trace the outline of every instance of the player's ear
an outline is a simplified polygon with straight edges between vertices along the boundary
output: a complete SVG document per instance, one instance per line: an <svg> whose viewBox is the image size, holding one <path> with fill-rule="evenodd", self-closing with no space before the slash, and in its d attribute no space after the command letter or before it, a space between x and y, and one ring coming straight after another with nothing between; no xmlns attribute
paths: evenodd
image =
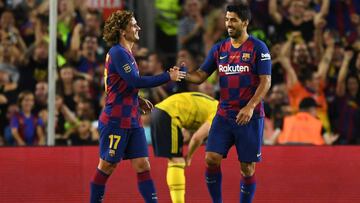
<svg viewBox="0 0 360 203"><path fill-rule="evenodd" d="M247 20L243 22L243 25L244 27L249 25L249 21Z"/></svg>
<svg viewBox="0 0 360 203"><path fill-rule="evenodd" d="M123 30L118 31L120 32L120 36L125 36L125 31Z"/></svg>

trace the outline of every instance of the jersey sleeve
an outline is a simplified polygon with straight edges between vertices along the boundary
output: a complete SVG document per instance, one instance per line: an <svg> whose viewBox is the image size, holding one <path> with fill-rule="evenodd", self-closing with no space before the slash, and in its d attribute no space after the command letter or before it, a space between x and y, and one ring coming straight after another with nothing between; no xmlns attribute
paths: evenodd
<svg viewBox="0 0 360 203"><path fill-rule="evenodd" d="M40 118L38 118L37 121L36 125L40 127L45 127L43 120Z"/></svg>
<svg viewBox="0 0 360 203"><path fill-rule="evenodd" d="M12 116L10 123L10 127L13 128L18 128L19 127L19 123L17 117L18 116Z"/></svg>
<svg viewBox="0 0 360 203"><path fill-rule="evenodd" d="M256 57L255 61L257 69L257 74L260 75L271 75L271 56L269 51L267 47L264 42L259 42L256 47Z"/></svg>
<svg viewBox="0 0 360 203"><path fill-rule="evenodd" d="M209 75L210 75L216 70L217 66L216 60L218 47L218 44L217 44L212 47L212 48L209 52L203 64L201 65L200 70L201 70L205 72Z"/></svg>
<svg viewBox="0 0 360 203"><path fill-rule="evenodd" d="M116 51L118 52L111 52L110 54L111 60L115 67L117 73L131 86L136 88L140 88L153 87L158 86L167 82L171 79L169 73L165 72L161 74L153 76L140 76L136 67L135 66L135 62L127 53L120 51Z"/></svg>
<svg viewBox="0 0 360 203"><path fill-rule="evenodd" d="M211 113L206 120L206 122L207 122L211 125L214 118L216 114L216 110L215 112Z"/></svg>

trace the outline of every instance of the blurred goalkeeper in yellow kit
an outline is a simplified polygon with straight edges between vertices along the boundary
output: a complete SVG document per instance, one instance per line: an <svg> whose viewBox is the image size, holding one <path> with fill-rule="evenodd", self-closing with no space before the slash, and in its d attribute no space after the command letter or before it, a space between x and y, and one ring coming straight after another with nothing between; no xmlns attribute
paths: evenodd
<svg viewBox="0 0 360 203"><path fill-rule="evenodd" d="M151 114L151 133L153 149L156 157L163 157L168 158L167 176L166 177L168 186L170 191L170 195L173 203L185 203L185 179L184 170L185 166L190 164L193 153L202 143L207 136L210 129L211 123L216 113L218 101L208 95L198 92L186 92L172 95L156 105ZM193 132L195 131L191 138L188 149L188 152L184 157L183 152L183 148L184 140L187 140L188 131Z"/></svg>

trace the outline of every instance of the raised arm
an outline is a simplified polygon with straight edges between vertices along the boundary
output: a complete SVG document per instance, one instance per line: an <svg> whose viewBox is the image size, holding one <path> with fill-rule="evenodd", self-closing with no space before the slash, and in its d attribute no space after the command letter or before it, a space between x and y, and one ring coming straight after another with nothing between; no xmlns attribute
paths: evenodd
<svg viewBox="0 0 360 203"><path fill-rule="evenodd" d="M83 25L80 23L78 23L74 28L72 34L71 40L69 57L76 61L78 61L80 57L81 47L81 33L80 33L83 28Z"/></svg>
<svg viewBox="0 0 360 203"><path fill-rule="evenodd" d="M288 89L292 87L297 83L298 83L298 78L296 73L291 63L289 58L287 57L281 56L279 59L279 61L283 69L285 70L286 74L286 84Z"/></svg>
<svg viewBox="0 0 360 203"><path fill-rule="evenodd" d="M281 24L282 22L282 16L280 12L278 12L277 0L269 0L269 13L272 18L277 24Z"/></svg>
<svg viewBox="0 0 360 203"><path fill-rule="evenodd" d="M321 0L321 7L319 13L316 15L320 15L321 18L323 18L327 16L329 12L330 4L330 0Z"/></svg>
<svg viewBox="0 0 360 203"><path fill-rule="evenodd" d="M345 91L346 87L345 81L348 71L350 62L354 54L353 51L349 50L347 52L346 50L344 57L339 73L337 80L336 91L336 95L340 97L345 95Z"/></svg>
<svg viewBox="0 0 360 203"><path fill-rule="evenodd" d="M316 56L314 57L318 59L316 62L317 64L319 59L320 59L324 52L323 43L323 30L326 24L327 23L325 19L321 18L319 18L315 17L314 21L315 27L314 36L315 50Z"/></svg>
<svg viewBox="0 0 360 203"><path fill-rule="evenodd" d="M321 59L320 64L319 62L317 73L324 82L326 80L326 76L329 68L330 67L330 63L332 59L334 51L334 43L329 43L326 48L325 52Z"/></svg>
<svg viewBox="0 0 360 203"><path fill-rule="evenodd" d="M282 45L279 58L279 61L286 74L286 78L287 88L290 88L298 82L298 78L296 73L291 63L289 53L291 53L291 49L293 42L294 38L299 37L298 35L300 35L301 38L301 33L297 32L292 32L287 41Z"/></svg>

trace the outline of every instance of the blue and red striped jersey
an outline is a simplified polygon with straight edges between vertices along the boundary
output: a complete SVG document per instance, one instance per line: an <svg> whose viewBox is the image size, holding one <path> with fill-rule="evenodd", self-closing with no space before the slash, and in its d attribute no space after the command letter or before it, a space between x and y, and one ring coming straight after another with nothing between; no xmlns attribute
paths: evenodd
<svg viewBox="0 0 360 203"><path fill-rule="evenodd" d="M247 40L238 48L232 46L230 38L224 40L214 45L210 51L205 61L201 66L201 69L210 75L217 69L219 73L220 97L220 100L217 114L230 119L235 119L240 109L246 105L255 93L260 81L259 75L271 75L271 57L266 44L250 35ZM264 113L263 100L254 109L253 118L264 117Z"/></svg>
<svg viewBox="0 0 360 203"><path fill-rule="evenodd" d="M44 127L44 123L43 123L42 119L39 118L31 114L28 118L23 112L20 112L13 115L10 122L10 127L12 128L16 128L21 138L25 141L27 145L32 145L36 144L37 138L37 132L36 130L38 126L40 127Z"/></svg>
<svg viewBox="0 0 360 203"><path fill-rule="evenodd" d="M106 95L105 107L100 115L99 120L103 124L121 128L137 128L142 126L140 119L138 96L139 88L158 86L169 81L170 77L169 73L165 72L162 74L154 76L140 76L136 61L130 52L119 44L117 44L110 49L106 56L104 74L104 79Z"/></svg>

